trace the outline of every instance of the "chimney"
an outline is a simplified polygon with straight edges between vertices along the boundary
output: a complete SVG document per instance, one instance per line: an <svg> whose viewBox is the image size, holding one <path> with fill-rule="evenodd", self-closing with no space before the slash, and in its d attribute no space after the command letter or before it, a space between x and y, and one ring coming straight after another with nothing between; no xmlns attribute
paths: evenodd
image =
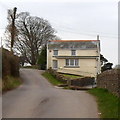
<svg viewBox="0 0 120 120"><path fill-rule="evenodd" d="M99 40L99 35L97 35L97 40Z"/></svg>

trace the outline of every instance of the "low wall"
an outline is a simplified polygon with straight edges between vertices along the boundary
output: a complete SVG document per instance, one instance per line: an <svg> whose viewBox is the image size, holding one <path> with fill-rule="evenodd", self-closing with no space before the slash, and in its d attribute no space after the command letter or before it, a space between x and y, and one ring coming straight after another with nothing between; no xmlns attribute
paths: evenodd
<svg viewBox="0 0 120 120"><path fill-rule="evenodd" d="M120 68L119 70L117 69L111 69L113 70L108 70L102 73L97 76L97 87L102 88L108 89L108 91L112 92L112 93L117 95L118 97L120 94Z"/></svg>
<svg viewBox="0 0 120 120"><path fill-rule="evenodd" d="M94 77L82 77L84 78L80 78L71 80L71 85L73 86L77 86L81 87L91 85L95 84L94 83Z"/></svg>
<svg viewBox="0 0 120 120"><path fill-rule="evenodd" d="M52 69L49 69L48 72L55 76L58 80L63 82L67 84L69 85L67 86L76 86L83 87L89 85L93 85L94 83L94 77L85 77L72 79L72 78L64 76L61 74Z"/></svg>

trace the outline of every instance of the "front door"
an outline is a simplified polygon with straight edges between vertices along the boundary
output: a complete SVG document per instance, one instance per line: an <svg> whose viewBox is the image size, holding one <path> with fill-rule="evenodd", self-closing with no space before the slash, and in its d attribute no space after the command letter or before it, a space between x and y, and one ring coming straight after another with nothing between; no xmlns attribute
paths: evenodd
<svg viewBox="0 0 120 120"><path fill-rule="evenodd" d="M53 69L57 69L58 67L58 61L57 60L53 60Z"/></svg>

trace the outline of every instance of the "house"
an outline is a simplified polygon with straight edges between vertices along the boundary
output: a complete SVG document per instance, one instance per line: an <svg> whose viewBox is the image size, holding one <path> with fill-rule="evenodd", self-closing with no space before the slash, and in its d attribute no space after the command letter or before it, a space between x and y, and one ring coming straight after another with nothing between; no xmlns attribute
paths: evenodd
<svg viewBox="0 0 120 120"><path fill-rule="evenodd" d="M56 70L57 72L64 73L79 75L87 76L92 77L97 77L95 76L101 72L100 57L100 40L54 40L49 42L47 46L47 69L51 68Z"/></svg>

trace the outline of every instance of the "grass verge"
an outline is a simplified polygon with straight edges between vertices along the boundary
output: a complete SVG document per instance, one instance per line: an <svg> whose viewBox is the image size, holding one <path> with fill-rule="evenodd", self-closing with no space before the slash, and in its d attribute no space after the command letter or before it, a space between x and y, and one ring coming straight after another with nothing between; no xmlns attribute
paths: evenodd
<svg viewBox="0 0 120 120"><path fill-rule="evenodd" d="M51 83L54 85L64 84L62 83L64 82L62 82L57 79L51 74L47 72L44 72L42 75Z"/></svg>
<svg viewBox="0 0 120 120"><path fill-rule="evenodd" d="M108 90L100 88L94 88L90 90L88 90L88 92L96 97L98 105L98 108L101 113L100 117L103 118L117 118L118 120L119 114L119 106L120 98L116 96L109 92L108 91Z"/></svg>
<svg viewBox="0 0 120 120"><path fill-rule="evenodd" d="M2 89L3 93L7 91L15 88L22 84L22 80L21 82L20 78L17 77L7 76L6 79L5 78L2 82Z"/></svg>
<svg viewBox="0 0 120 120"><path fill-rule="evenodd" d="M81 77L83 76L76 75L64 74L62 74L63 76L68 77L72 79L82 78Z"/></svg>

